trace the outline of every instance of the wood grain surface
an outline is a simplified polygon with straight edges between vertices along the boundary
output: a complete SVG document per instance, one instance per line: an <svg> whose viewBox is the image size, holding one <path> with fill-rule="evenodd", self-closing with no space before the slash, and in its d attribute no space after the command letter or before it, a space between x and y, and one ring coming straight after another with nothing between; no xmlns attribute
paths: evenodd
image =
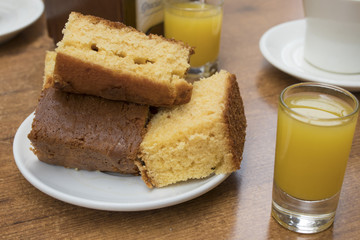
<svg viewBox="0 0 360 240"><path fill-rule="evenodd" d="M291 232L278 225L271 217L271 198L273 174L278 94L287 86L298 82L298 80L276 69L265 60L259 51L259 39L266 30L280 23L303 18L302 0L241 0L226 0L224 6L224 16L221 42L220 67L236 74L245 106L248 124L245 148L241 169L233 174L219 186L207 193L195 199L178 205L156 210L137 212L115 212L94 210L76 206L59 201L39 191L25 180L15 164L12 149L13 140L17 129L22 122L35 108L41 90L45 52L54 49L54 42L48 37L45 16L7 43L0 45L0 239L218 239L360 239L360 137L358 124L343 186L339 205L334 225L324 232L312 235L303 235Z"/></svg>

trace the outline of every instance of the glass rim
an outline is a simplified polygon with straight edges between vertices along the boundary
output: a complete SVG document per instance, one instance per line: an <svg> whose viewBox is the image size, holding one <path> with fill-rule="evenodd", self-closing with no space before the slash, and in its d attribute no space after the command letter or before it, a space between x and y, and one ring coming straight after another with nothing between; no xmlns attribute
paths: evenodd
<svg viewBox="0 0 360 240"><path fill-rule="evenodd" d="M279 96L279 100L280 104L293 114L301 117L317 121L337 121L345 119L350 118L356 114L359 110L359 100L349 91L343 88L334 85L322 83L314 82L308 82L304 83L299 83L291 85L287 87L283 90ZM302 114L295 111L287 105L284 101L284 97L285 93L292 89L302 86L307 86L312 87L310 86L321 88L325 88L331 90L336 91L347 96L353 100L355 104L354 109L352 112L344 116L339 117L335 118L324 118L314 117Z"/></svg>
<svg viewBox="0 0 360 240"><path fill-rule="evenodd" d="M201 3L202 1L199 0L195 1L187 0L189 1L183 0L184 1L178 0L164 0L164 5L170 7L174 9L183 10L191 12L200 12L205 11L210 9L208 7L207 9L201 8L195 8L179 7L172 5L172 3L176 3L187 2ZM211 6L211 9L216 8L220 8L223 6L224 2L224 0L217 0L213 2L217 2L216 4L214 3L215 4L208 3L205 1L203 2Z"/></svg>

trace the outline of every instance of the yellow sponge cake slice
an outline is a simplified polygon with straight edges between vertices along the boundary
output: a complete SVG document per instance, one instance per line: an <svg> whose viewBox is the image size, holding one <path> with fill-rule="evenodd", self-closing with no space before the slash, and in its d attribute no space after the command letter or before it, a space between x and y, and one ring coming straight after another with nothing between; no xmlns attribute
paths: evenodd
<svg viewBox="0 0 360 240"><path fill-rule="evenodd" d="M63 31L64 37L57 45L54 72L54 83L56 87L69 92L94 95L113 100L120 100L156 106L169 106L187 103L191 99L192 85L184 79L186 72L189 67L189 59L194 50L181 42L166 39L156 35L147 35L119 22L112 22L98 17L72 12Z"/></svg>
<svg viewBox="0 0 360 240"><path fill-rule="evenodd" d="M142 161L138 161L137 164L142 173L142 177L149 187L161 187L181 181L206 177L212 174L223 174L232 172L239 169L245 140L246 120L243 105L235 75L229 73L224 70L210 77L194 83L193 93L191 101L184 105L161 109L149 122L147 132L140 146L140 157Z"/></svg>

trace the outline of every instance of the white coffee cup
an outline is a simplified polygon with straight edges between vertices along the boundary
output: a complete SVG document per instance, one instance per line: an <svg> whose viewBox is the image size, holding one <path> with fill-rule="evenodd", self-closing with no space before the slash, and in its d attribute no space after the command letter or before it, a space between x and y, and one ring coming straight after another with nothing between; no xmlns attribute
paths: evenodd
<svg viewBox="0 0 360 240"><path fill-rule="evenodd" d="M313 65L321 69L332 72L344 74L353 74L360 73L360 0L303 0L306 22L306 28L304 52L304 58Z"/></svg>

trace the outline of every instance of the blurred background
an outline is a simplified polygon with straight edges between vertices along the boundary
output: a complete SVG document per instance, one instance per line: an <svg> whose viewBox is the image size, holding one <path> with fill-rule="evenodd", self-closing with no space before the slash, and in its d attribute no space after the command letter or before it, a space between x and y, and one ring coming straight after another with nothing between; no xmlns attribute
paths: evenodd
<svg viewBox="0 0 360 240"><path fill-rule="evenodd" d="M71 11L76 11L86 15L94 15L113 21L119 21L124 23L146 33L163 34L163 5L162 0L64 0L60 1L56 0L44 0L45 6L45 14L47 21L47 26L49 35L54 41L56 43L62 39L62 31Z"/></svg>

